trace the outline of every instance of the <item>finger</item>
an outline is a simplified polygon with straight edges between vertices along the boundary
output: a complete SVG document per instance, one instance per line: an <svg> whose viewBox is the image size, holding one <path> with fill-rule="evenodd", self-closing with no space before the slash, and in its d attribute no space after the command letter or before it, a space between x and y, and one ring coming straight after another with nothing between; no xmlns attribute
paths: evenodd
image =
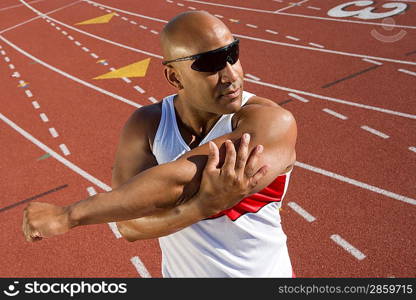
<svg viewBox="0 0 416 300"><path fill-rule="evenodd" d="M235 174L235 169L236 153L234 145L232 141L230 140L226 140L225 144L226 148L226 155L224 163L221 169L221 173L229 176Z"/></svg>
<svg viewBox="0 0 416 300"><path fill-rule="evenodd" d="M264 147L261 145L257 145L251 152L249 157L245 166L244 173L247 177L251 177L256 173L258 160L260 156L263 151Z"/></svg>
<svg viewBox="0 0 416 300"><path fill-rule="evenodd" d="M251 189L255 187L262 178L267 174L269 167L268 165L263 165L256 173L256 174L249 179L249 185Z"/></svg>
<svg viewBox="0 0 416 300"><path fill-rule="evenodd" d="M24 236L27 242L28 241L32 241L30 240L29 227L27 213L27 209L24 210L23 218L22 229Z"/></svg>
<svg viewBox="0 0 416 300"><path fill-rule="evenodd" d="M219 150L217 146L214 142L210 141L209 142L209 151L208 160L206 164L206 169L210 171L216 170L217 166L219 162Z"/></svg>
<svg viewBox="0 0 416 300"><path fill-rule="evenodd" d="M244 169L247 161L248 153L248 146L250 142L250 134L246 133L242 135L240 146L238 150L236 162L235 170L238 175L242 176L244 173Z"/></svg>

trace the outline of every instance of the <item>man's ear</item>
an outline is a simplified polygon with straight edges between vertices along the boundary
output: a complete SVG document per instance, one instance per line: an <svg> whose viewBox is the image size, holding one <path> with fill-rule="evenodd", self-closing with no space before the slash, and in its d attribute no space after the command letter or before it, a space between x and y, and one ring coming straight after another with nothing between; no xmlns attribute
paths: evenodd
<svg viewBox="0 0 416 300"><path fill-rule="evenodd" d="M166 66L164 70L164 73L165 77L169 83L170 84L176 88L180 90L183 89L183 85L181 84L180 79L177 75L178 75L177 71L172 67L170 66Z"/></svg>

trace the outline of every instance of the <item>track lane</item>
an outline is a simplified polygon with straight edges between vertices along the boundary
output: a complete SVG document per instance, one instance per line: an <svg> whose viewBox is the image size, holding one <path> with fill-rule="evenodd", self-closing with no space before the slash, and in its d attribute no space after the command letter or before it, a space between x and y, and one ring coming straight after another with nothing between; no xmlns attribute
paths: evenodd
<svg viewBox="0 0 416 300"><path fill-rule="evenodd" d="M377 259L372 258L371 263L367 264L369 265L365 267L361 267L358 265L353 265L353 269L347 270L345 270L345 272L349 272L346 276L350 276L349 274L354 273L352 272L357 272L358 276L360 276L360 274L366 274L370 273L375 271L370 268L374 268L374 263L378 266L383 264L383 263L391 268L391 269L385 269L381 268L382 272L376 274L390 274L392 270L397 270L399 265L397 259L392 260L392 262L386 264L385 260L384 262L385 257L380 253L376 253ZM292 110L292 108L294 112L296 117L298 116L302 116L301 120L302 122L305 120L311 122L307 119L314 115L318 115L318 111L322 113L321 114L325 116L321 111L322 106L316 106L312 113L308 113L310 112L305 113L305 106L301 106L304 104L299 104L292 102L287 104L288 109ZM359 248L363 248L367 251L366 241L368 240L372 241L370 235L370 237L366 235L362 237L362 242L360 239L357 243L355 239L348 239L349 236L353 237L360 236L360 230L355 227L351 229L351 230L347 232L339 230L339 234L344 237L351 242L351 243ZM406 248L413 246L410 244L409 246L409 237L407 236L408 232L406 231L401 234L398 239L392 239L393 245L396 245L390 248L392 253L400 252L407 252L406 250L412 248ZM354 259L345 254L345 258L343 255L343 258L338 261L341 263L337 263L333 265L332 266L330 261L325 269L326 271L327 269L330 274L344 274L341 268L345 268L344 264L342 263L349 262L350 260L354 261ZM322 247L322 251L321 252L323 257L327 256L329 252L329 254L333 254L334 258L336 255L340 255L340 252L344 254L342 249L335 245L328 238L328 241L324 240L323 245L326 247ZM355 210L351 209L351 214L353 219L355 215L359 215L358 216L354 221L350 223L354 224L362 224L368 216L368 215L364 214L360 214ZM402 204L395 200L387 199L386 203L390 204L394 207L391 209L390 207L388 208L395 212L394 215L401 214L399 213L403 210L400 208L396 208L401 206L400 205ZM284 92L283 94L281 91L273 90L273 92L269 92L273 99L287 99L287 97ZM299 236L299 232L294 231L293 232L291 228L297 228L295 227L291 227L286 229L287 234L288 232L289 238L289 244L298 234ZM338 124L334 121L326 121L322 123L327 123L327 127L332 128L335 130L340 131L344 130L343 126L339 127L338 127L333 124ZM329 211L328 215L329 215L328 219L332 221L332 211L338 207L339 207L339 203L337 202L336 206L328 205L328 206L324 208ZM381 233L387 235L391 235L392 232L396 234L397 229L399 226L394 228L392 231L389 231L388 227L383 226ZM149 249L147 255L145 255L145 259L153 257L150 254L151 251L154 251L154 247L150 247L150 244L146 242L140 242L144 247L149 245ZM304 156L309 152L306 146L303 146L299 147L299 154L301 155L299 158ZM299 272L295 267L295 272L300 276L307 274L314 274L312 269L311 271L305 268L306 269ZM257 88L259 89L259 93L258 94L264 93L267 89L256 86L253 84L248 84L245 86L251 86L250 91L253 89ZM308 123L308 129L305 129L304 134L310 133L314 133L320 131L319 127L313 127L312 131L310 128ZM330 227L334 224L329 221L328 222L328 231L324 231L325 226L319 228L321 229L323 234L325 233L325 236L327 236L327 232L330 232L329 227ZM398 242L396 241L404 241L402 240L406 241L407 245L406 247L402 248L397 248ZM316 183L320 182L314 177L318 177L320 176L314 174L311 176L304 176L307 178L312 178L311 182ZM394 222L394 218L392 218L388 217L384 219L379 222L387 223L391 222L390 223ZM357 189L356 188L351 189L350 187L348 188L347 189L345 184L341 184L341 188L346 188L346 192L344 193L351 193L351 190ZM368 193L371 196L365 197L360 197L360 199L366 198L371 199L369 200L374 199L374 193L366 192L364 194ZM305 144L311 144L311 139L314 138L310 136L309 139L303 138L302 137L302 141L305 141ZM310 257L305 257L300 256L298 257L302 257L302 261L303 261L305 265L305 261L311 262L310 261ZM63 124L67 125L72 123L74 119L70 120L70 118L68 118ZM322 199L322 193L321 196L317 195L313 198L314 201L318 201ZM294 194L298 196L298 191L301 191L304 186L301 186L295 190ZM305 250L306 253L307 249L300 247L299 246L298 250L294 249L292 253L296 253L296 251L300 251ZM318 264L309 264L314 267L315 267L314 271L315 270L319 269L320 267L323 268ZM370 228L376 228L376 225L380 226L380 224L370 222L371 224ZM370 246L370 253L372 253L372 257L374 256L372 252L375 252L376 246L372 248ZM322 214L318 214L317 215L315 211L313 211L317 216L318 220L322 220ZM153 256L156 260L149 259L149 263L153 265L153 264L158 259ZM297 257L293 258L297 265L302 264L298 261ZM405 259L414 260L413 257L403 256ZM293 198L290 198L290 192L286 200L286 203L292 199ZM331 195L330 199L336 199L337 195ZM380 241L376 241L375 245L380 246ZM293 185L293 180L291 187L289 188L289 193L294 186ZM405 269L405 272L411 272L412 270L413 269L407 270L409 269ZM329 186L325 180L323 187L324 186ZM350 202L352 203L356 203L358 207L360 203L361 202ZM367 213L369 211L367 206L364 207ZM379 211L378 216L382 215L382 211ZM103 174L108 174L108 171L103 171ZM255 68L254 71L250 72L258 75L258 73L254 72ZM403 220L404 224L407 219L405 218L404 218ZM352 131L354 136L356 133L356 131ZM341 211L341 215L345 211L344 209ZM305 205L304 201L299 204ZM137 246L136 242L135 244L134 242L133 247ZM363 153L368 153L366 149ZM309 198L305 196L304 198L309 200ZM325 135L325 138L328 138L328 135ZM166 84L160 83L161 86ZM101 149L98 149L97 152L101 151ZM294 221L294 216L293 218L289 218ZM388 275L379 275L382 276L390 276ZM319 136L315 138L319 140ZM330 157L326 159L328 159L328 161L330 161ZM296 182L300 181L296 178ZM376 199L380 199L379 195ZM316 249L320 249L318 245ZM361 172L356 174L361 175ZM360 188L359 191L363 192ZM61 80L57 80L58 83ZM156 81L157 83L156 79L151 81ZM157 88L156 84L154 88ZM333 107L335 111L335 109L337 107ZM96 124L100 124L98 121ZM333 135L329 135L330 138ZM349 142L352 139L348 139ZM381 243L381 246L383 246L383 243ZM156 246L156 244L153 244L153 246ZM115 85L113 88L116 89ZM339 201L346 200L344 199L343 199ZM144 264L148 267L146 263ZM391 204L391 203L395 203L396 204ZM288 223L283 223L286 224L290 224ZM38 71L40 71L41 67ZM96 115L100 115L99 113ZM342 175L346 175L348 174L344 174ZM338 188L337 186L336 184L336 188ZM153 272L151 272L152 274L153 276ZM411 273L407 273L405 274L409 274ZM325 154L321 155L324 156ZM322 165L318 165L321 166L322 168ZM312 199L311 201L308 202L312 202ZM358 128L357 131L359 131ZM74 132L76 132L75 129ZM90 149L93 150L93 148ZM356 151L356 149L353 150ZM411 179L411 177L408 178ZM308 209L310 209L309 206ZM371 232L371 230L368 231ZM144 260L143 257L142 260ZM35 71L34 74L36 73ZM364 114L363 117L365 116ZM356 153L358 152L353 152ZM347 209L350 207L346 208ZM403 245L398 245L401 246ZM303 258L305 259L304 261Z"/></svg>

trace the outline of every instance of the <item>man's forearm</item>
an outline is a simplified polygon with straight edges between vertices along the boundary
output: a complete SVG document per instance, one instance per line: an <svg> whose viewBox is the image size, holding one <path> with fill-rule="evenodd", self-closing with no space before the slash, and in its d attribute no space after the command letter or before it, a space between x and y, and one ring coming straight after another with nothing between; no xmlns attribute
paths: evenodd
<svg viewBox="0 0 416 300"><path fill-rule="evenodd" d="M121 186L109 192L100 193L66 207L69 217L69 221L72 227L82 225L103 223L128 220L159 213L166 209L174 206L183 194L186 180L182 180L177 176L170 176L172 167L167 164L163 164L140 173L132 178Z"/></svg>
<svg viewBox="0 0 416 300"><path fill-rule="evenodd" d="M130 242L143 239L157 238L171 234L180 230L212 215L211 213L201 209L199 205L199 194L197 194L188 201L180 205L163 211L159 213L131 220L119 222L117 224L119 230L123 237Z"/></svg>

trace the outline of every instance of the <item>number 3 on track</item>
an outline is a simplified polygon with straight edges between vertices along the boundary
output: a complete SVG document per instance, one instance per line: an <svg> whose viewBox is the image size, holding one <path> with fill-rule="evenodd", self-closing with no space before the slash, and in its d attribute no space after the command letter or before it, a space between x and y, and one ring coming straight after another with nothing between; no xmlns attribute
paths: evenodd
<svg viewBox="0 0 416 300"><path fill-rule="evenodd" d="M328 11L328 15L334 17L353 17L366 20L375 19L380 19L394 16L403 12L408 8L408 4L404 3L386 3L381 6L387 9L393 9L386 12L379 13L373 12L376 8L372 6L368 7L370 5L374 3L374 1L353 1L346 3L342 4L333 8ZM349 6L367 7L359 10L343 10Z"/></svg>

